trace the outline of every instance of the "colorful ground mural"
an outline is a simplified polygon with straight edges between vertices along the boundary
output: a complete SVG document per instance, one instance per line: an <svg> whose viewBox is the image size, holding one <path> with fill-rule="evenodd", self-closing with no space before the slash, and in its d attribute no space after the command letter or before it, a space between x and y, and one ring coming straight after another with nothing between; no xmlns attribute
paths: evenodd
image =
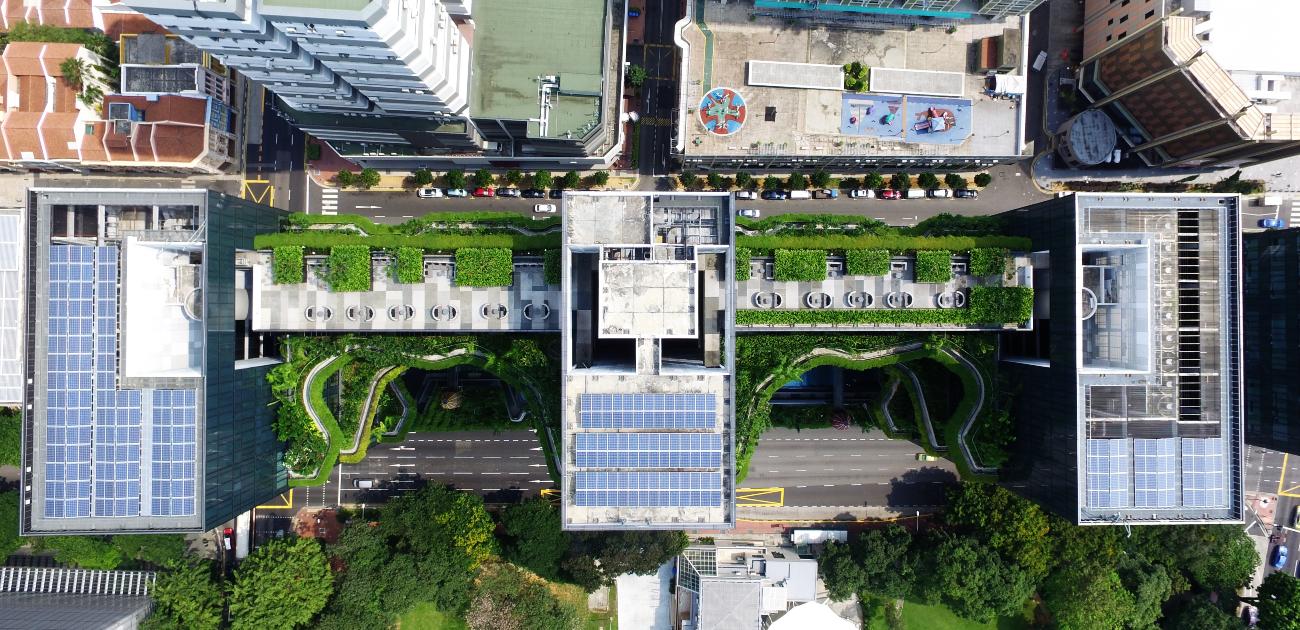
<svg viewBox="0 0 1300 630"><path fill-rule="evenodd" d="M708 92L701 101L698 113L700 121L708 132L720 136L727 136L737 133L743 126L747 117L747 110L744 98L737 92L729 88L719 87Z"/></svg>

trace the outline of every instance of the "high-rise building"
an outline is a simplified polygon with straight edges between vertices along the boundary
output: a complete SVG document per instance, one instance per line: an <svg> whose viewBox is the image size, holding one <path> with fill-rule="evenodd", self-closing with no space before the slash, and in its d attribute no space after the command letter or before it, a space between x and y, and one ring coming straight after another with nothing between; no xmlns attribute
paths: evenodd
<svg viewBox="0 0 1300 630"><path fill-rule="evenodd" d="M204 189L33 189L28 192L26 255L26 321L21 532L25 534L128 533L208 530L272 498L287 486L280 445L271 426L275 415L266 375L276 363L274 339L248 330L250 267L240 262L240 251L252 249L253 234L276 230L282 212Z"/></svg>
<svg viewBox="0 0 1300 630"><path fill-rule="evenodd" d="M1295 316L1300 309L1300 288L1297 276L1300 272L1300 228L1249 233L1243 237L1244 316L1246 443L1288 453L1300 454L1300 391L1294 386L1300 373L1300 354L1295 352L1296 340L1300 338L1300 320Z"/></svg>
<svg viewBox="0 0 1300 630"><path fill-rule="evenodd" d="M760 9L802 9L827 12L869 14L920 18L965 19L982 16L996 19L1028 13L1045 0L794 0L755 0L755 6Z"/></svg>
<svg viewBox="0 0 1300 630"><path fill-rule="evenodd" d="M1242 440L1238 196L1137 194L1074 194L1005 213L1007 230L1031 238L1034 246L1035 323L1032 332L1003 333L1001 370L1020 388L1016 400L1018 470L1003 471L1012 488L1077 524L1240 522L1243 517L1241 484Z"/></svg>

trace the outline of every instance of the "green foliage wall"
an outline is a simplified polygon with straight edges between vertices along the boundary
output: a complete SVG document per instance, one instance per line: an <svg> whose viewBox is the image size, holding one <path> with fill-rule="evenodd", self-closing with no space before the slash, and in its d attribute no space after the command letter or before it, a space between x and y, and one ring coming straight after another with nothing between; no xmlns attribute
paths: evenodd
<svg viewBox="0 0 1300 630"><path fill-rule="evenodd" d="M423 250L412 247L400 247L395 251L396 282L412 284L424 282L423 257Z"/></svg>
<svg viewBox="0 0 1300 630"><path fill-rule="evenodd" d="M774 252L774 278L778 281L820 281L826 279L826 250L791 250L779 249Z"/></svg>
<svg viewBox="0 0 1300 630"><path fill-rule="evenodd" d="M282 245L272 248L273 264L273 280L275 284L297 284L305 281L304 258L304 248L299 245Z"/></svg>
<svg viewBox="0 0 1300 630"><path fill-rule="evenodd" d="M845 253L845 260L846 274L851 275L882 276L890 273L890 251L881 249L847 249Z"/></svg>
<svg viewBox="0 0 1300 630"><path fill-rule="evenodd" d="M983 276L1000 275L1005 271L1008 261L1009 253L1006 249L996 248L977 248L970 251L970 265L969 270L972 275Z"/></svg>
<svg viewBox="0 0 1300 630"><path fill-rule="evenodd" d="M952 279L951 260L951 252L946 250L933 250L931 251L917 251L916 256L915 278L917 282L930 283L946 283Z"/></svg>
<svg viewBox="0 0 1300 630"><path fill-rule="evenodd" d="M463 248L456 251L455 283L462 286L494 287L499 286L510 286L513 281L513 253L507 248Z"/></svg>
<svg viewBox="0 0 1300 630"><path fill-rule="evenodd" d="M560 285L562 282L562 252L558 249L548 249L543 252L543 269L544 279L547 284L554 285Z"/></svg>
<svg viewBox="0 0 1300 630"><path fill-rule="evenodd" d="M372 284L372 272L370 248L364 245L338 245L331 248L327 263L326 281L332 291L349 292L370 291Z"/></svg>
<svg viewBox="0 0 1300 630"><path fill-rule="evenodd" d="M735 250L735 281L740 282L750 280L750 261L752 257L752 251L748 248L738 246Z"/></svg>

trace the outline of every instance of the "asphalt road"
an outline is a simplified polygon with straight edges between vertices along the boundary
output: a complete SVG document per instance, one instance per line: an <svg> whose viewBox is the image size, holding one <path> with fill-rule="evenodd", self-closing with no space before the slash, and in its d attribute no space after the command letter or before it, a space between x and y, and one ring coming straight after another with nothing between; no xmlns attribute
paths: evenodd
<svg viewBox="0 0 1300 630"><path fill-rule="evenodd" d="M909 441L888 439L881 431L818 429L798 431L784 428L772 428L763 434L751 462L748 477L739 485L745 488L784 487L783 503L787 506L886 506L899 508L943 506L946 488L957 481L955 468L949 461L920 462L915 455L923 450Z"/></svg>
<svg viewBox="0 0 1300 630"><path fill-rule="evenodd" d="M673 26L683 15L683 3L678 0L646 0L641 17L628 19L643 20L644 38L640 43L629 43L628 58L631 63L641 65L647 71L647 79L640 89L639 113L641 117L639 149L639 171L644 174L663 175L670 171L672 123L678 103L678 76L679 68L677 50L673 38Z"/></svg>
<svg viewBox="0 0 1300 630"><path fill-rule="evenodd" d="M290 124L276 109L274 98L269 91L263 91L262 115L262 133L260 138L250 138L246 148L245 180L268 182L273 186L273 193L262 196L266 186L255 186L251 188L256 201L291 211L305 211L306 200L303 192L308 184L305 169L305 134Z"/></svg>
<svg viewBox="0 0 1300 630"><path fill-rule="evenodd" d="M1265 534L1274 533L1282 535L1289 550L1288 561L1280 571L1293 575L1300 571L1300 532L1292 527L1292 520L1300 503L1300 456L1291 456L1280 452L1249 446L1246 450L1244 478L1244 491L1249 501L1257 497L1275 497L1272 523L1258 523L1267 529L1251 531L1255 524L1248 521L1248 531ZM1276 571L1271 564L1277 545L1270 543L1264 562L1266 575Z"/></svg>

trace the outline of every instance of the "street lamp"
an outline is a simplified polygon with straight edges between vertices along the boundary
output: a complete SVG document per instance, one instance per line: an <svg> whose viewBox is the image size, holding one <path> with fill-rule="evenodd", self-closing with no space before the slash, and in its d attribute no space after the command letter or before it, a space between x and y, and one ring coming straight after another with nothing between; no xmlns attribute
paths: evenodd
<svg viewBox="0 0 1300 630"><path fill-rule="evenodd" d="M916 512L916 525L917 531L919 534L919 521L920 513L918 509Z"/></svg>

